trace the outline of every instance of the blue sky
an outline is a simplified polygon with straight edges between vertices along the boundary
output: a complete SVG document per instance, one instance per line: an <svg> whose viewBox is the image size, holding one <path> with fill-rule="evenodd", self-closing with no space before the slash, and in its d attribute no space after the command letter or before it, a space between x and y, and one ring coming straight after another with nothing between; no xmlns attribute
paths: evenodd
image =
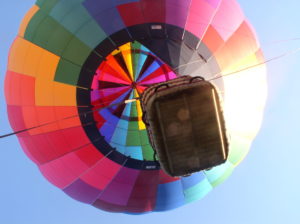
<svg viewBox="0 0 300 224"><path fill-rule="evenodd" d="M0 223L14 224L23 223L47 223L87 223L91 224L98 223L157 223L203 223L207 224L222 223L240 224L267 223L287 223L291 224L300 223L300 180L298 173L300 169L300 147L298 142L300 122L299 116L300 112L299 92L300 72L300 52L268 64L268 72L269 94L263 125L259 134L253 143L250 153L247 157L235 170L231 177L202 200L175 210L163 213L154 213L142 216L132 216L121 214L110 214L73 200L45 180L36 167L23 153L15 136L0 141L0 179ZM300 47L300 41L279 41L300 37L300 25L299 0L266 0L262 1L254 0L238 0L250 21L254 25L262 45L266 58L271 58L289 50ZM27 10L34 4L35 0L11 0L1 2L0 13L0 83L2 87L5 74L8 50L17 32L19 24ZM0 94L0 133L6 133L11 130L7 120L3 88Z"/></svg>

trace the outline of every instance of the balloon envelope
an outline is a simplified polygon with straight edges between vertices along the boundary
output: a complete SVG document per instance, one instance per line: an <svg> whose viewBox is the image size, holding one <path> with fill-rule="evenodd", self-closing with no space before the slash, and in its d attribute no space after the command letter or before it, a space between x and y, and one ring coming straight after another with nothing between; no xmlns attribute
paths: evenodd
<svg viewBox="0 0 300 224"><path fill-rule="evenodd" d="M266 73L264 64L248 70L243 69L263 62L263 57L254 31L246 19L235 0L71 0L37 0L36 4L29 10L22 23L18 34L10 50L5 86L8 114L12 128L16 131L51 122L51 124L27 131L18 135L21 146L28 157L37 164L44 176L53 184L75 199L107 211L129 213L140 213L169 210L200 199L229 176L235 167L246 155L260 127L266 98ZM153 158L153 154L144 125L139 102L115 106L101 110L99 108L137 97L150 85L177 77L181 75L202 76L217 87L222 100L227 129L230 136L230 151L227 163L207 171L200 172L184 178L172 178L165 174ZM239 70L244 70L234 75L225 75Z"/></svg>

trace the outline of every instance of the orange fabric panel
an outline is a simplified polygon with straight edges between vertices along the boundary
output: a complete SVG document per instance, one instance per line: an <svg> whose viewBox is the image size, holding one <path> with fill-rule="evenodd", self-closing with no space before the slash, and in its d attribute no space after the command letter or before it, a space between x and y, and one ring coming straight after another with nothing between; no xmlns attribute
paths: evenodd
<svg viewBox="0 0 300 224"><path fill-rule="evenodd" d="M49 80L53 80L55 75L56 69L60 59L60 57L32 43L22 38L17 37L12 46L10 52L8 63L8 70L22 74L30 76L37 77Z"/></svg>
<svg viewBox="0 0 300 224"><path fill-rule="evenodd" d="M7 69L11 71L23 74L24 72L23 67L24 63L24 59L26 56L31 43L19 37L17 37L14 41L10 50Z"/></svg>
<svg viewBox="0 0 300 224"><path fill-rule="evenodd" d="M253 33L249 27L246 22L243 22L236 32L230 37L223 47L218 50L215 55L221 70L223 70L227 68L241 60L246 57L251 55L256 52L259 48L259 47L254 39Z"/></svg>
<svg viewBox="0 0 300 224"><path fill-rule="evenodd" d="M41 58L36 70L36 77L39 79L47 80L49 81L53 81L55 76L56 71L60 60L60 57L52 53L45 50L42 50L42 53Z"/></svg>
<svg viewBox="0 0 300 224"><path fill-rule="evenodd" d="M35 100L37 106L76 106L77 102L76 101L76 87L69 85L53 81L51 82L47 80L42 79L38 79L36 80L35 91Z"/></svg>
<svg viewBox="0 0 300 224"><path fill-rule="evenodd" d="M203 39L203 43L209 48L211 52L214 52L224 44L224 42L220 35L217 32L213 26L209 26L209 28L207 30Z"/></svg>

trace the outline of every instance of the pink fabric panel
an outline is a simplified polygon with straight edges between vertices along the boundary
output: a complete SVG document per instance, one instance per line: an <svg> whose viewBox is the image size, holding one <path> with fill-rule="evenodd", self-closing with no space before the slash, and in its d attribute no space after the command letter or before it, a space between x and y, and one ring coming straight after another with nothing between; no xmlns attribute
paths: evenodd
<svg viewBox="0 0 300 224"><path fill-rule="evenodd" d="M231 36L244 20L244 16L240 8L240 7L235 0L223 0L212 22L212 26L216 29L219 34L225 41Z"/></svg>
<svg viewBox="0 0 300 224"><path fill-rule="evenodd" d="M213 16L216 9L214 8L210 5L204 0L192 0L192 1L188 17L187 22L185 29L192 33L199 38L202 38Z"/></svg>

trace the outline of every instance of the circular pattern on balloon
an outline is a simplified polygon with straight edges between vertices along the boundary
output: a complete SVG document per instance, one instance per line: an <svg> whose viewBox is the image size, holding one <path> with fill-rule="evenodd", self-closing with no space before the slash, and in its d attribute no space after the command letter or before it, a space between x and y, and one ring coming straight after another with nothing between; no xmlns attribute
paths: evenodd
<svg viewBox="0 0 300 224"><path fill-rule="evenodd" d="M246 155L261 125L267 89L264 61L254 30L244 16L236 0L188 0L184 1L162 0L125 0L115 1L107 0L57 1L46 0L38 1L29 11L22 22L19 32L10 50L5 86L5 91L9 120L14 131L29 129L18 136L21 146L28 157L37 164L43 175L53 184L62 190L72 198L110 212L141 213L170 210L200 199L226 179ZM182 178L172 178L165 174L153 159L153 151L149 144L142 118L139 102L99 110L100 107L106 106L139 96L148 85L174 78L180 75L200 75L209 80L217 87L222 100L227 129L230 135L230 150L228 161L223 165ZM229 77L225 75L237 71L242 71ZM40 128L30 129L41 124ZM243 70L249 66L253 69Z"/></svg>

